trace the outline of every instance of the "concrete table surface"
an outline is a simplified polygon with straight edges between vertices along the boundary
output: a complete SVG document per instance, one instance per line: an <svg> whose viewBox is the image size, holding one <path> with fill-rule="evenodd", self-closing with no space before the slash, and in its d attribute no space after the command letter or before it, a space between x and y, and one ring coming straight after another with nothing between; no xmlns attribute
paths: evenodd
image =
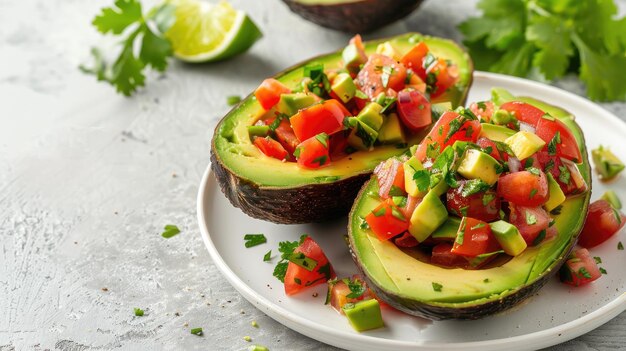
<svg viewBox="0 0 626 351"><path fill-rule="evenodd" d="M89 23L98 10L113 1L0 0L0 255L0 350L169 350L180 349L227 350L246 349L243 334L273 350L331 350L336 349L298 334L272 320L247 302L226 282L207 254L196 223L195 200L200 178L209 161L209 145L215 123L228 109L225 96L249 94L263 78L308 57L342 47L350 36L315 26L292 14L280 0L233 1L235 6L247 11L266 34L248 53L230 61L209 65L188 65L173 61L166 75L149 74L147 87L130 99L117 95L110 87L80 73L76 67L87 59L90 45L111 43L96 33ZM409 30L460 39L455 25L474 11L474 2L429 0L412 16L365 38L396 34ZM550 349L554 350L617 350L626 348L626 314L622 314L609 323L576 339ZM183 232L168 241L159 235L165 224L177 224ZM584 88L572 77L555 84L581 95ZM626 103L600 104L622 118L626 117ZM204 337L190 335L189 328L204 327ZM145 317L134 317L133 307L144 308ZM252 320L258 321L259 329L250 326Z"/></svg>

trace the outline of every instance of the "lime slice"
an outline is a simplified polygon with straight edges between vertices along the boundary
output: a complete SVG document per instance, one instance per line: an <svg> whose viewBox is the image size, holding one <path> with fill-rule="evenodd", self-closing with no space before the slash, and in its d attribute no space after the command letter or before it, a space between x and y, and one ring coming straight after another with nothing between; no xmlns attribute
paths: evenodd
<svg viewBox="0 0 626 351"><path fill-rule="evenodd" d="M165 34L172 44L175 56L183 61L192 62L209 62L223 60L243 52L252 46L262 35L259 29L244 12L234 9L229 3L222 1L216 4L195 0L171 0L167 2L177 7L175 11L176 18L175 22Z"/></svg>

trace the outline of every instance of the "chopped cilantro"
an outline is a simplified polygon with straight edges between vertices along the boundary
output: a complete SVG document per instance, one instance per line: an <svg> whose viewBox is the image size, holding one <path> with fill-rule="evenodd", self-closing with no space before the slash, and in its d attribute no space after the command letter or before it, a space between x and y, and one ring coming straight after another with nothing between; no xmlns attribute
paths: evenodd
<svg viewBox="0 0 626 351"><path fill-rule="evenodd" d="M231 106L235 105L241 101L241 97L239 96L234 95L232 96L228 96L227 99L227 103L230 107Z"/></svg>
<svg viewBox="0 0 626 351"><path fill-rule="evenodd" d="M548 154L553 156L556 155L557 148L557 144L560 144L561 142L560 133L561 132L557 131L554 136L548 144Z"/></svg>
<svg viewBox="0 0 626 351"><path fill-rule="evenodd" d="M375 215L373 216L379 217L385 215L386 211L386 206L385 208L384 206L379 209L372 212Z"/></svg>
<svg viewBox="0 0 626 351"><path fill-rule="evenodd" d="M482 202L483 206L486 206L490 203L495 199L495 195L490 193L485 193L482 198Z"/></svg>
<svg viewBox="0 0 626 351"><path fill-rule="evenodd" d="M560 173L559 176L559 180L563 183L567 185L568 185L570 181L571 175L567 167L565 166L559 166Z"/></svg>
<svg viewBox="0 0 626 351"><path fill-rule="evenodd" d="M534 175L539 176L540 174L540 170L534 167L530 167L526 168L527 171Z"/></svg>
<svg viewBox="0 0 626 351"><path fill-rule="evenodd" d="M413 178L415 182L417 187L420 192L425 191L430 187L430 173L426 170L419 170L414 173Z"/></svg>
<svg viewBox="0 0 626 351"><path fill-rule="evenodd" d="M601 264L602 262L602 261L601 257L595 256L593 257L595 262L597 263L595 264Z"/></svg>
<svg viewBox="0 0 626 351"><path fill-rule="evenodd" d="M301 279L300 279L296 277L295 276L294 281L295 283L299 285L302 285Z"/></svg>
<svg viewBox="0 0 626 351"><path fill-rule="evenodd" d="M312 160L311 163L317 163L321 166L323 166L325 164L326 164L328 157L327 155L323 155L318 157L317 157Z"/></svg>
<svg viewBox="0 0 626 351"><path fill-rule="evenodd" d="M578 274L585 278L590 279L591 279L591 275L585 267L582 267L578 270Z"/></svg>
<svg viewBox="0 0 626 351"><path fill-rule="evenodd" d="M263 260L265 262L270 261L271 259L271 253L272 251L270 250L264 255Z"/></svg>
<svg viewBox="0 0 626 351"><path fill-rule="evenodd" d="M451 137L461 128L462 124L460 120L458 119L454 119L449 122L449 129L445 139L444 138L444 142L448 142Z"/></svg>
<svg viewBox="0 0 626 351"><path fill-rule="evenodd" d="M489 283L491 281L487 278L486 278L482 281L485 283Z"/></svg>
<svg viewBox="0 0 626 351"><path fill-rule="evenodd" d="M288 119L289 117L289 116L283 113L278 113L277 112L276 117L269 126L269 128L271 131L275 131L279 126L281 123L283 119Z"/></svg>
<svg viewBox="0 0 626 351"><path fill-rule="evenodd" d="M267 240L264 234L246 234L244 237L245 243L245 247L248 248L256 246L267 242Z"/></svg>
<svg viewBox="0 0 626 351"><path fill-rule="evenodd" d="M161 235L162 235L163 238L170 238L180 233L180 231L178 227L176 225L168 224L169 225L165 225L164 230Z"/></svg>
<svg viewBox="0 0 626 351"><path fill-rule="evenodd" d="M600 267L599 268L599 272L600 270L601 274L605 274L606 276L607 272L604 268Z"/></svg>
<svg viewBox="0 0 626 351"><path fill-rule="evenodd" d="M624 250L624 247L621 241L619 243L618 241L617 248L619 250Z"/></svg>
<svg viewBox="0 0 626 351"><path fill-rule="evenodd" d="M480 179L471 179L464 183L462 191L461 194L463 197L467 197L474 194L486 191L486 190L490 189L490 185L486 183Z"/></svg>
<svg viewBox="0 0 626 351"><path fill-rule="evenodd" d="M435 282L432 282L432 286L434 291L439 292L441 292L443 287L444 286L440 284Z"/></svg>
<svg viewBox="0 0 626 351"><path fill-rule="evenodd" d="M486 226L486 223L480 222L482 223L479 223L475 225L470 228L472 230L474 230L482 228Z"/></svg>
<svg viewBox="0 0 626 351"><path fill-rule="evenodd" d="M274 270L273 275L282 282L284 282L284 278L287 270L288 264L288 259L293 253L296 248L303 243L307 237L306 233L300 237L300 240L296 241L287 241L279 242L278 250L281 254L281 258Z"/></svg>
<svg viewBox="0 0 626 351"><path fill-rule="evenodd" d="M194 328L190 330L190 333L194 335L200 336L203 335L203 329L201 328Z"/></svg>
<svg viewBox="0 0 626 351"><path fill-rule="evenodd" d="M544 167L544 172L549 172L554 168L555 164L553 159L550 159L546 164Z"/></svg>
<svg viewBox="0 0 626 351"><path fill-rule="evenodd" d="M533 188L530 193L529 198L531 199L535 196L538 191L536 188Z"/></svg>
<svg viewBox="0 0 626 351"><path fill-rule="evenodd" d="M323 148L328 148L328 140L329 138L327 134L325 133L320 133L315 136L316 140L317 140L325 147Z"/></svg>
<svg viewBox="0 0 626 351"><path fill-rule="evenodd" d="M558 206L549 212L552 214L555 215L559 215L561 212L563 206L561 205Z"/></svg>
<svg viewBox="0 0 626 351"><path fill-rule="evenodd" d="M352 280L348 278L344 279L344 283L349 287L350 291L350 293L346 295L347 298L351 298L354 299L359 298L366 292L366 288L362 282L357 279Z"/></svg>
<svg viewBox="0 0 626 351"><path fill-rule="evenodd" d="M546 235L546 231L545 229L541 231L540 232L536 238L533 241L532 245L535 246L539 244L545 239Z"/></svg>
<svg viewBox="0 0 626 351"><path fill-rule="evenodd" d="M288 257L288 261L289 261L307 270L308 271L313 271L317 265L319 263L318 262L306 256L302 253L298 253L294 252Z"/></svg>
<svg viewBox="0 0 626 351"><path fill-rule="evenodd" d="M143 310L140 308L134 308L134 312L135 316L144 316L144 310Z"/></svg>

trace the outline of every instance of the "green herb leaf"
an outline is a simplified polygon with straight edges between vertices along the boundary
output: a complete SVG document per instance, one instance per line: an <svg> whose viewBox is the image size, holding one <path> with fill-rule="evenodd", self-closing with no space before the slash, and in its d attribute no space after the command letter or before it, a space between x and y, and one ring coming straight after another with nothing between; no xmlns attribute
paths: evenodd
<svg viewBox="0 0 626 351"><path fill-rule="evenodd" d="M192 328L190 331L191 334L199 336L203 335L203 329L201 328Z"/></svg>
<svg viewBox="0 0 626 351"><path fill-rule="evenodd" d="M557 131L554 136L548 144L548 154L553 156L556 155L557 147L557 145L561 143L560 133L561 132Z"/></svg>
<svg viewBox="0 0 626 351"><path fill-rule="evenodd" d="M560 173L559 176L559 180L563 183L567 185L570 181L571 175L567 167L565 166L559 166Z"/></svg>
<svg viewBox="0 0 626 351"><path fill-rule="evenodd" d="M435 282L432 282L432 286L434 291L437 292L441 292L443 287L444 286L440 284Z"/></svg>
<svg viewBox="0 0 626 351"><path fill-rule="evenodd" d="M375 215L373 216L379 217L385 215L386 211L386 206L385 208L384 206L379 209L372 212Z"/></svg>
<svg viewBox="0 0 626 351"><path fill-rule="evenodd" d="M271 260L271 253L272 251L270 250L264 255L263 260L265 262L267 262Z"/></svg>
<svg viewBox="0 0 626 351"><path fill-rule="evenodd" d="M621 241L619 243L618 241L617 249L620 250L624 250L624 247Z"/></svg>
<svg viewBox="0 0 626 351"><path fill-rule="evenodd" d="M415 172L413 176L413 180L414 180L417 187L420 192L427 191L430 186L430 173L426 170L422 169Z"/></svg>
<svg viewBox="0 0 626 351"><path fill-rule="evenodd" d="M538 191L536 188L533 188L530 193L529 196L530 200L531 199L535 196Z"/></svg>
<svg viewBox="0 0 626 351"><path fill-rule="evenodd" d="M583 277L589 279L591 278L591 275L585 267L581 267L578 271L578 274Z"/></svg>
<svg viewBox="0 0 626 351"><path fill-rule="evenodd" d="M180 233L180 231L178 227L176 225L168 224L169 225L165 225L164 230L161 235L165 238L170 238Z"/></svg>
<svg viewBox="0 0 626 351"><path fill-rule="evenodd" d="M288 261L289 261L309 271L313 271L315 267L316 267L318 263L314 260L306 256L302 253L298 253L294 252L288 257Z"/></svg>
<svg viewBox="0 0 626 351"><path fill-rule="evenodd" d="M328 148L328 141L329 137L328 134L324 133L320 133L315 136L316 140L317 140L326 148Z"/></svg>
<svg viewBox="0 0 626 351"><path fill-rule="evenodd" d="M141 3L136 0L117 0L112 7L103 8L100 14L95 17L92 23L102 34L110 33L117 35L126 35L122 40L120 53L112 63L105 61L104 56L98 48L92 48L93 65L89 67L82 64L79 68L85 73L95 75L99 81L104 81L114 86L119 93L129 96L139 87L144 85L145 79L144 71L148 66L158 71L165 71L167 67L167 58L172 55L172 48L170 42L162 35L174 21L174 7L170 4L162 4L152 9L147 15L143 15Z"/></svg>
<svg viewBox="0 0 626 351"><path fill-rule="evenodd" d="M595 262L597 263L595 264L601 264L602 262L602 261L601 257L595 256L593 257Z"/></svg>
<svg viewBox="0 0 626 351"><path fill-rule="evenodd" d="M313 163L317 163L321 166L322 166L327 163L328 156L324 155L317 157L312 160L311 162Z"/></svg>
<svg viewBox="0 0 626 351"><path fill-rule="evenodd" d="M245 234L244 237L245 243L245 247L248 248L256 246L267 242L267 240L264 234Z"/></svg>
<svg viewBox="0 0 626 351"><path fill-rule="evenodd" d="M490 193L485 193L482 198L482 202L483 206L486 206L490 203L495 199L495 195Z"/></svg>
<svg viewBox="0 0 626 351"><path fill-rule="evenodd" d="M350 290L350 293L346 295L347 298L356 299L356 298L360 298L366 291L367 290L363 283L357 279L352 280L348 279L347 279L343 281L346 283Z"/></svg>
<svg viewBox="0 0 626 351"><path fill-rule="evenodd" d="M483 192L489 190L490 188L489 184L486 183L480 179L472 179L465 182L462 189L461 194L463 197L467 197L477 193Z"/></svg>
<svg viewBox="0 0 626 351"><path fill-rule="evenodd" d="M231 106L238 104L241 101L241 97L236 95L232 95L227 97L227 103L230 107Z"/></svg>
<svg viewBox="0 0 626 351"><path fill-rule="evenodd" d="M547 233L545 229L541 231L540 232L538 235L533 241L532 245L535 246L541 243L545 238Z"/></svg>
<svg viewBox="0 0 626 351"><path fill-rule="evenodd" d="M144 316L144 310L143 310L140 308L134 308L134 312L135 316Z"/></svg>
<svg viewBox="0 0 626 351"><path fill-rule="evenodd" d="M278 250L281 254L281 258L274 269L273 274L277 279L284 283L284 279L288 266L288 261L289 257L293 254L296 248L303 243L307 237L306 233L300 237L300 240L296 241L285 241L279 242Z"/></svg>
<svg viewBox="0 0 626 351"><path fill-rule="evenodd" d="M605 274L606 276L607 272L604 268L600 267L599 268L599 272L600 270L601 274Z"/></svg>

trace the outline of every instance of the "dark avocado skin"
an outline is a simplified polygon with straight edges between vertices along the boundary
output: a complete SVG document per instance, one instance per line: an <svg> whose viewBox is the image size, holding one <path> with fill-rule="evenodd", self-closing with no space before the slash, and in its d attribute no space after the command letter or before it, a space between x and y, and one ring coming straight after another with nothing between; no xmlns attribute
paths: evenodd
<svg viewBox="0 0 626 351"><path fill-rule="evenodd" d="M361 261L355 252L352 233L349 234L350 246L350 252L354 262L367 282L369 288L373 290L380 299L395 308L408 314L432 320L476 320L499 313L512 308L529 298L539 291L548 281L554 277L564 263L574 247L582 230L584 223L584 216L577 230L571 233L571 237L568 244L562 252L544 272L533 281L528 284L519 287L499 299L481 303L465 305L460 307L453 307L427 303L403 298L374 283L367 275ZM349 218L348 231L352 231L352 222L356 215L357 203L362 196L364 196L369 183L376 180L374 176L364 184L355 201L355 205L350 212ZM587 214L591 192L591 177L587 181L589 189L584 194L578 195L586 197L585 206L581 209L581 213ZM588 153L586 147L582 147L581 153L585 161L585 167L587 174L591 174L591 169L588 159ZM576 123L576 132L580 134L584 145L584 135ZM572 213L571 216L578 216L580 213Z"/></svg>
<svg viewBox="0 0 626 351"><path fill-rule="evenodd" d="M390 1L382 0L365 0L354 2L348 2L344 4L318 5L312 5L304 4L296 0L283 0L290 10L304 18L321 26L345 32L354 33L362 33L372 31L409 15L424 1L420 0L394 0Z"/></svg>
<svg viewBox="0 0 626 351"><path fill-rule="evenodd" d="M219 122L215 129L210 152L211 168L214 173L222 191L233 205L252 217L280 224L297 224L327 221L345 216L350 210L354 200L362 186L371 176L373 168L340 180L321 183L314 183L291 187L276 187L259 185L252 180L240 177L225 164L216 150L216 139L225 120L239 106L235 106L231 112ZM460 106L465 103L472 81L471 73L468 78L467 85L460 89L455 90L454 98ZM280 77L284 74L302 66L301 62L289 68L273 77ZM374 40L374 44L400 37L406 37L415 33L407 33L397 37ZM473 72L473 64L469 56L465 53L470 72ZM242 103L252 98L252 94L242 100ZM312 58L305 62L312 61L317 58ZM400 153L405 151L399 149ZM364 42L366 45L371 42Z"/></svg>
<svg viewBox="0 0 626 351"><path fill-rule="evenodd" d="M226 169L218 158L217 154L211 151L211 166L222 191L230 201L233 206L237 207L250 216L255 218L282 224L293 224L313 222L320 222L344 216L350 209L361 187L371 176L369 172L331 183L314 184L290 188L283 188L261 187L254 183L239 177ZM288 212L288 217L284 214Z"/></svg>

